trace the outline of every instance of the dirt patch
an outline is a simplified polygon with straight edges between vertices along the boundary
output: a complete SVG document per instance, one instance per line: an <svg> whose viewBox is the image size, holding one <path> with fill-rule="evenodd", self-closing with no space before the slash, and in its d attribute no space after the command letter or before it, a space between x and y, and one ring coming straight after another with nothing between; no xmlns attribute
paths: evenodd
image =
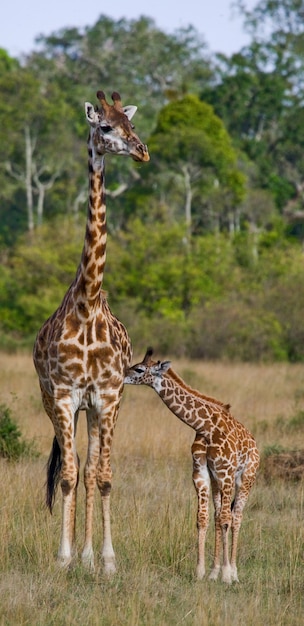
<svg viewBox="0 0 304 626"><path fill-rule="evenodd" d="M304 450L299 450L297 451L284 452L270 455L263 459L261 468L265 479L268 482L276 478L282 479L285 481L298 481L304 479Z"/></svg>

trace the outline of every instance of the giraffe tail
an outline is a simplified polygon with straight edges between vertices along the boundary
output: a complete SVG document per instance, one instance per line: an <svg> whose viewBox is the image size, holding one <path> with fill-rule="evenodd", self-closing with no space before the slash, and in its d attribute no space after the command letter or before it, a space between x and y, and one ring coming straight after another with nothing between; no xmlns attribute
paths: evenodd
<svg viewBox="0 0 304 626"><path fill-rule="evenodd" d="M55 500L56 492L60 477L61 463L61 454L59 445L56 437L54 437L53 442L52 449L48 460L47 467L46 494L46 502L51 514Z"/></svg>

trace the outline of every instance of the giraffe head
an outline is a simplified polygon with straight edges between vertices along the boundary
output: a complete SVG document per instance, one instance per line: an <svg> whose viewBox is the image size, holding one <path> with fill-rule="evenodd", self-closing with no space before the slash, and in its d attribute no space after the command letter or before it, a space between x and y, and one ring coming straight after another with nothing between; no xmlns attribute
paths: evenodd
<svg viewBox="0 0 304 626"><path fill-rule="evenodd" d="M93 157L99 158L107 153L129 156L136 161L142 162L149 161L150 157L148 151L147 146L143 144L134 131L134 125L130 122L138 108L132 105L122 107L120 96L117 92L112 93L113 106L107 102L103 91L97 91L97 97L100 103L100 107L95 107L89 102L85 103L86 118L90 126L90 135L93 152Z"/></svg>
<svg viewBox="0 0 304 626"><path fill-rule="evenodd" d="M130 367L127 371L124 380L124 384L141 385L148 385L158 391L160 390L163 375L167 372L171 365L171 361L156 362L151 359L153 352L153 348L148 348L143 361Z"/></svg>

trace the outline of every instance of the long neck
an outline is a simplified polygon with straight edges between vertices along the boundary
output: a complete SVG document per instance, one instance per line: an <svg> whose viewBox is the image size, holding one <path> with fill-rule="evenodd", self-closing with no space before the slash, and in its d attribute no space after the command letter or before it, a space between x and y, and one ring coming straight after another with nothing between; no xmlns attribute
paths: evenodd
<svg viewBox="0 0 304 626"><path fill-rule="evenodd" d="M94 158L94 153L91 140L89 136L88 147L88 154L89 160L88 164L89 174L89 196L86 227L85 237L81 260L78 270L77 279L77 290L80 296L84 297L89 306L93 305L100 292L102 286L103 280L106 257L106 246L107 240L106 217L105 173L104 164L104 156L99 157L98 159Z"/></svg>
<svg viewBox="0 0 304 626"><path fill-rule="evenodd" d="M163 401L167 406L178 418L196 431L205 434L214 426L214 417L229 409L229 405L224 404L191 388L170 368L155 389Z"/></svg>

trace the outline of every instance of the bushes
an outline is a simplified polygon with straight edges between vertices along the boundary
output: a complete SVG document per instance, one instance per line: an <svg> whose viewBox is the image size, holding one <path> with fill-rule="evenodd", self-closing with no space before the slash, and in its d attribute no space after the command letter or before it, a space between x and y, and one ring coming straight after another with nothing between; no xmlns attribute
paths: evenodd
<svg viewBox="0 0 304 626"><path fill-rule="evenodd" d="M304 271L290 274L285 279L278 282L266 295L266 301L267 305L273 312L283 329L286 348L286 358L291 362L295 362L304 361L304 326L303 321L304 299Z"/></svg>
<svg viewBox="0 0 304 626"><path fill-rule="evenodd" d="M157 316L147 317L142 311L138 310L134 302L130 299L125 301L119 305L112 307L113 313L123 322L127 329L133 345L133 351L136 356L143 356L144 353L148 346L152 346L159 357L168 355L180 357L187 355L188 343L188 326L187 322L184 318L175 320L166 317L159 313Z"/></svg>
<svg viewBox="0 0 304 626"><path fill-rule="evenodd" d="M37 457L38 453L36 450L34 441L28 442L21 439L21 432L16 423L12 418L10 414L10 409L4 405L0 405L0 456L9 460L17 460L22 457Z"/></svg>
<svg viewBox="0 0 304 626"><path fill-rule="evenodd" d="M304 280L303 254L300 248L283 239L278 229L270 232L266 243L265 234L255 241L255 255L252 249L252 236L244 232L241 237L229 237L224 234L197 236L187 243L183 224L155 220L144 224L138 219L129 220L128 230L109 237L104 287L109 293L109 302L113 311L126 325L137 354L152 343L157 353L211 359L230 359L250 361L304 361L304 327L303 323L304 291L302 287ZM0 344L5 350L32 344L37 331L46 318L55 310L75 275L83 240L84 223L76 224L67 217L65 222L60 220L37 231L31 243L22 238L4 265L0 283ZM244 249L249 258L244 262Z"/></svg>
<svg viewBox="0 0 304 626"><path fill-rule="evenodd" d="M234 297L222 301L208 304L195 310L191 319L191 339L187 351L192 358L219 359L225 358L230 360L247 361L275 361L288 359L283 330L280 324L272 312L266 311L253 303L251 305L240 297Z"/></svg>

